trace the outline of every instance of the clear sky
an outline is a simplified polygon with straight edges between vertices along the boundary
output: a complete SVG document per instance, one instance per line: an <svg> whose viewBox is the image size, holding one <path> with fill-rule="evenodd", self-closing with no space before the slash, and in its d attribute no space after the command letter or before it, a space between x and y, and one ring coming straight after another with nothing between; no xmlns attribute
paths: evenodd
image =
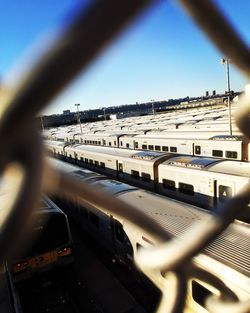
<svg viewBox="0 0 250 313"><path fill-rule="evenodd" d="M152 100L164 100L189 96L197 96L204 95L207 89L210 93L214 90L222 94L226 89L226 68L219 63L223 55L214 47L175 1L166 1L162 0L145 12L124 32L122 36L104 51L99 58L66 89L50 105L44 112L45 114L60 113L67 108L75 112L75 103L80 103L80 110L84 110L126 104L146 102ZM10 81L16 79L17 74L11 70L21 57L23 67L29 67L30 60L34 58L35 52L41 49L51 35L66 22L70 12L74 11L81 1L73 0L45 0L41 1L27 0L0 0L1 15L0 24L0 79ZM217 0L216 2L231 20L233 24L246 41L250 42L250 0ZM231 65L231 89L236 91L243 90L246 81ZM36 41L36 48L31 48ZM28 51L28 57L23 58Z"/></svg>

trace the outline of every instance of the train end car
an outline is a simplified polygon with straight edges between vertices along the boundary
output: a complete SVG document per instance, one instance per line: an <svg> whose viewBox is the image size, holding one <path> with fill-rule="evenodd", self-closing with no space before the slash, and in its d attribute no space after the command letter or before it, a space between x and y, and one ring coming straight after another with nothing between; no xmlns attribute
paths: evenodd
<svg viewBox="0 0 250 313"><path fill-rule="evenodd" d="M63 266L74 262L72 243L73 245L72 238L68 221L67 216L63 211L59 209L55 203L51 201L48 197L44 196L40 204L32 214L33 220L30 232L30 242L26 244L26 247L20 252L7 261L8 265L8 269L12 277L14 282L24 280L36 273L46 271L57 266Z"/></svg>
<svg viewBox="0 0 250 313"><path fill-rule="evenodd" d="M198 140L194 140L193 145L194 145L193 150L193 156L200 156L211 157L241 161L248 161L249 157L248 156L248 140L247 140L241 136L218 135L212 137L208 139Z"/></svg>
<svg viewBox="0 0 250 313"><path fill-rule="evenodd" d="M250 260L249 250L245 248L249 241L250 235L250 231L249 226L243 223L232 223L214 242L207 247L198 255L194 257L193 262L197 263L200 267L218 277L243 301L250 298L250 272L249 268ZM91 205L86 205L80 201L74 204L66 203L73 217L83 230L87 232L116 257L119 261L130 266L141 247L152 247L157 244L153 233L145 232L123 218L115 214L111 214L107 211L99 209ZM111 180L106 177L106 179L97 180L93 179L90 182L93 186L102 188L112 196L131 204L135 209L153 219L174 237L185 240L185 232L190 229L196 223L208 218L210 213L193 205L188 204L156 194L152 192L129 186L123 183ZM205 307L204 300L205 296L213 294L217 296L220 292L206 282L195 279L190 279L188 283L188 292L187 311L184 312L208 313ZM166 284L164 276L159 272L156 271L150 278L156 286L160 287ZM60 162L66 169L70 167L73 174L76 175L78 167L56 160L54 162Z"/></svg>
<svg viewBox="0 0 250 313"><path fill-rule="evenodd" d="M250 230L248 226L244 224L233 223L214 242L204 249L201 253L194 257L193 261L203 269L221 279L237 296L240 300L245 301L250 298L250 271L249 267L250 261L250 255L248 250L244 248L250 237ZM208 218L209 213L192 205L185 204L176 200L167 199L159 195L156 195L150 192L141 190L134 190L124 194L117 195L118 198L132 205L153 219L175 237L185 241L185 232L192 227L195 223ZM209 284L205 281L201 281L197 279L190 279L188 283L188 298L186 312L201 312L208 313L205 307L205 303L204 298L209 295L219 295L220 291ZM133 248L133 252L135 259L138 252L141 247L152 247L157 244L152 235L142 231L125 220L120 220L120 222ZM156 286L162 287L166 284L164 276L159 272L156 271L150 278Z"/></svg>

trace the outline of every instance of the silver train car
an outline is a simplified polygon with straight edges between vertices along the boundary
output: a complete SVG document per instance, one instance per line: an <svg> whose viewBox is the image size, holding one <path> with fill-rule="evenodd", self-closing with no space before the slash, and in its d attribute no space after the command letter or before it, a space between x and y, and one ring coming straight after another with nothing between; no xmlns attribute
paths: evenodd
<svg viewBox="0 0 250 313"><path fill-rule="evenodd" d="M150 151L143 151L101 147L90 146L86 145L71 145L60 142L47 141L46 146L52 156L56 157L112 177L144 189L150 190L161 194L170 197L208 209L212 208L229 198L235 195L249 182L250 172L250 166L249 162L244 162L225 160L213 158L197 157L167 153L162 153ZM245 222L250 223L250 211L243 213L242 215L240 211L238 219Z"/></svg>
<svg viewBox="0 0 250 313"><path fill-rule="evenodd" d="M61 168L68 173L76 176L82 181L88 182L94 188L101 188L110 194L110 196L123 200L133 205L137 210L146 214L156 221L176 238L181 237L186 230L191 227L194 223L207 217L209 213L192 205L184 203L171 199L115 181L104 176L58 160L51 160L53 166ZM96 239L120 261L129 265L141 246L146 247L151 247L156 244L152 235L145 233L124 219L114 215L110 215L107 211L101 211L90 205L83 205L73 198L65 203L60 203L60 207L64 209L67 214L72 216L80 226L83 229ZM250 257L249 250L244 248L248 245L250 236L250 229L244 224L234 223L211 244L201 253L194 258L194 261L199 264L202 268L212 273L221 279L234 291L241 300L249 299L250 293ZM204 306L204 296L220 292L205 282L199 281L194 279L189 281L188 288L189 293L186 312L208 313ZM153 282L165 281L160 272L155 272L155 276L152 278Z"/></svg>
<svg viewBox="0 0 250 313"><path fill-rule="evenodd" d="M197 156L211 157L243 161L249 161L249 152L250 146L248 140L242 136L238 135L232 135L232 136L224 134L218 135L218 131L210 133L204 132L195 133L193 132L187 131L183 133L179 132L172 134L161 132L155 133L151 131L144 130L144 133L133 132L129 133L107 133L103 132L91 133L87 132L82 134L76 133L59 133L45 138L55 140L73 144L76 143L88 145L137 150L141 150L161 152L167 152Z"/></svg>

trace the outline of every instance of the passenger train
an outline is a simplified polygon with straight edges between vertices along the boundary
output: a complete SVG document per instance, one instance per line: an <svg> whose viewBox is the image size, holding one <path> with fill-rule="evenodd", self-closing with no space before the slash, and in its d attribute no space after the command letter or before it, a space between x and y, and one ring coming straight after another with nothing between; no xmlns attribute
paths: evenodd
<svg viewBox="0 0 250 313"><path fill-rule="evenodd" d="M90 146L88 145L71 145L55 141L47 141L46 146L51 155L56 157L112 177L136 186L149 190L177 199L209 209L224 201L226 198L234 196L239 190L249 182L250 172L250 163L212 158L195 157L170 153L162 153L150 151L127 150L123 149ZM250 211L243 214L239 213L239 220L250 223Z"/></svg>
<svg viewBox="0 0 250 313"><path fill-rule="evenodd" d="M24 248L22 252L17 254L8 260L8 269L14 282L25 280L34 274L34 273L46 271L57 266L62 266L70 263L74 261L72 246L72 238L67 216L52 200L45 195L33 214L33 222L29 237L33 242L28 243L26 248Z"/></svg>
<svg viewBox="0 0 250 313"><path fill-rule="evenodd" d="M111 197L115 197L133 205L135 209L146 214L157 222L171 234L177 237L181 237L186 230L191 227L194 223L207 217L209 213L203 209L155 194L151 192L133 187L106 177L83 168L54 159L49 159L54 167L62 169L67 173L76 176L79 180L79 184L82 181L86 182L96 189L100 188L109 193ZM104 210L101 211L89 204L82 204L80 200L72 199L66 202L62 200L56 199L61 207L67 214L72 216L82 229L95 238L120 261L129 265L137 253L141 246L146 247L153 247L156 243L152 235L144 232L140 229L128 222L125 217L121 218ZM202 268L212 273L221 279L234 291L241 300L249 299L250 295L250 257L249 250L245 249L249 242L250 230L248 226L242 223L234 223L211 244L201 253L194 258L195 263L199 264ZM187 303L187 312L208 313L204 306L204 297L211 294L218 294L218 291L205 282L193 279L189 281L189 300ZM163 282L165 277L156 271L152 278L154 282Z"/></svg>
<svg viewBox="0 0 250 313"><path fill-rule="evenodd" d="M122 134L92 133L79 134L77 133L67 134L63 133L62 135L48 136L53 140L74 144L75 143L88 145L101 146L116 148L162 152L167 152L197 156L212 157L235 160L242 161L249 161L249 152L250 146L248 140L242 136L238 135L234 135L230 136L225 134L215 136L216 132L212 137L208 137L212 134L202 133L198 134L185 132L184 134L178 132L171 136L167 134L159 133L140 134L132 133L128 134L126 132Z"/></svg>
<svg viewBox="0 0 250 313"><path fill-rule="evenodd" d="M116 148L162 152L168 152L196 156L211 157L243 161L249 161L250 149L249 140L243 136L235 123L233 116L231 126L233 135L228 135L229 122L227 109L226 107L214 109L192 110L176 115L177 112L128 118L107 121L83 124L80 133L78 125L63 127L45 130L43 133L44 138L48 140L54 140L74 144L81 144ZM234 104L233 112L237 105Z"/></svg>

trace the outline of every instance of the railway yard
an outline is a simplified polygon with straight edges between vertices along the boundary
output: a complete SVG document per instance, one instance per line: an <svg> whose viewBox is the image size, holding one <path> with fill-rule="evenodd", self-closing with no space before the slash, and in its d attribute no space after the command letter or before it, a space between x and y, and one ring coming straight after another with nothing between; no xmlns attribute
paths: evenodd
<svg viewBox="0 0 250 313"><path fill-rule="evenodd" d="M249 158L250 146L233 122L232 126L233 134L228 134L228 109L224 106L215 109L206 107L184 110L176 116L174 112L131 118L90 123L80 126L76 125L43 130L46 149L50 156L61 160L49 160L50 165L78 178L79 185L83 182L88 184L93 188L108 192L110 196L134 205L136 210L148 215L175 237L182 238L187 230L197 221L204 220L229 198L235 195L249 182L250 168ZM160 295L158 289L136 270L132 261L141 247L150 247L155 244L153 236L138 230L120 217L87 204L83 204L76 199L70 200L55 198L53 200L69 219L72 238L74 262L36 272L24 279L16 281L8 266L7 283L2 288L5 299L1 304L6 313L60 312L141 313L150 313L155 311ZM239 213L238 218L218 239L194 259L197 264L217 276L230 287L241 300L248 299L250 294L250 256L248 247L250 214L248 210ZM208 312L204 306L204 296L214 294L214 289L198 280L192 279L187 286L191 297L187 312ZM66 256L71 249L70 242L56 250L57 260ZM160 272L151 278L155 284L165 280ZM45 254L35 253L35 259L45 260ZM29 263L26 259L16 263L19 267Z"/></svg>

